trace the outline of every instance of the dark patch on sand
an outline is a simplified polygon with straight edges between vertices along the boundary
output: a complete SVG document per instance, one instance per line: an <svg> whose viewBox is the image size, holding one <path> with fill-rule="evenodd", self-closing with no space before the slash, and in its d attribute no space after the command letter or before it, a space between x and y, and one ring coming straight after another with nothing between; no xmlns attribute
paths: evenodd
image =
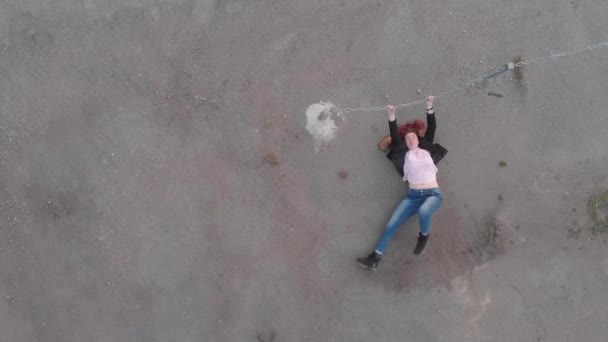
<svg viewBox="0 0 608 342"><path fill-rule="evenodd" d="M257 333L255 336L257 342L275 342L277 334L276 331L272 330L269 331L260 333Z"/></svg>
<svg viewBox="0 0 608 342"><path fill-rule="evenodd" d="M274 153L268 153L263 157L263 161L268 165L273 166L278 166L280 163L277 157Z"/></svg>

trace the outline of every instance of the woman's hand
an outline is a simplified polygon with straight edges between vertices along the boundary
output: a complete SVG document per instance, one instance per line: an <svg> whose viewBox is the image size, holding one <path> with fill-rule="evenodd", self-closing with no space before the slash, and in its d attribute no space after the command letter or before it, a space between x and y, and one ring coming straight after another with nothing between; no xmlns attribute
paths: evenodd
<svg viewBox="0 0 608 342"><path fill-rule="evenodd" d="M426 106L427 110L432 109L433 107L434 96L427 96L426 99Z"/></svg>
<svg viewBox="0 0 608 342"><path fill-rule="evenodd" d="M396 107L392 105L388 105L386 108L387 114L388 112L389 121L395 121L396 119Z"/></svg>

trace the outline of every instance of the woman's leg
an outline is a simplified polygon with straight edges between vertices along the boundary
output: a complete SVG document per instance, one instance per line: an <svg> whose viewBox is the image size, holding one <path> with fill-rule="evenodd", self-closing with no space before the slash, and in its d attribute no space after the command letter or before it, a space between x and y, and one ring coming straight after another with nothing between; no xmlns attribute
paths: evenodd
<svg viewBox="0 0 608 342"><path fill-rule="evenodd" d="M428 235L430 231L431 225L432 215L441 205L443 198L441 191L438 189L433 189L432 194L426 197L423 202L420 206L418 210L419 221L420 225L420 232L424 235Z"/></svg>
<svg viewBox="0 0 608 342"><path fill-rule="evenodd" d="M391 218L387 224L386 228L375 249L376 254L381 255L387 247L389 242L400 226L414 214L418 211L419 207L422 203L422 199L417 197L408 195L409 196L403 199L394 212Z"/></svg>

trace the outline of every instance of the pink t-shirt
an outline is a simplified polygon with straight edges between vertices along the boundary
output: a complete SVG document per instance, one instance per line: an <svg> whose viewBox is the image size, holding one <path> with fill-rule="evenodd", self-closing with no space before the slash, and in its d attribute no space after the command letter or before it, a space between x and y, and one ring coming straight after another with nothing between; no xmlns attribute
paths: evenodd
<svg viewBox="0 0 608 342"><path fill-rule="evenodd" d="M429 152L419 148L415 150L411 150L406 153L404 165L404 174L403 181L407 181L411 184L417 184L428 183L436 181L436 174L438 170L433 161Z"/></svg>

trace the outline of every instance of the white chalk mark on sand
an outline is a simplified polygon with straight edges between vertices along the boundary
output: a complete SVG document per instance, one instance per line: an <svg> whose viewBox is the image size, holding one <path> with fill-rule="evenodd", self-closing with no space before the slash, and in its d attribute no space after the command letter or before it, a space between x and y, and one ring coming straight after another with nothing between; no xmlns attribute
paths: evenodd
<svg viewBox="0 0 608 342"><path fill-rule="evenodd" d="M318 153L322 145L329 142L335 138L337 129L338 128L335 122L332 118L332 113L329 111L335 106L330 102L321 102L310 105L306 111L307 122L306 125L306 129L313 138L315 144L315 148Z"/></svg>

